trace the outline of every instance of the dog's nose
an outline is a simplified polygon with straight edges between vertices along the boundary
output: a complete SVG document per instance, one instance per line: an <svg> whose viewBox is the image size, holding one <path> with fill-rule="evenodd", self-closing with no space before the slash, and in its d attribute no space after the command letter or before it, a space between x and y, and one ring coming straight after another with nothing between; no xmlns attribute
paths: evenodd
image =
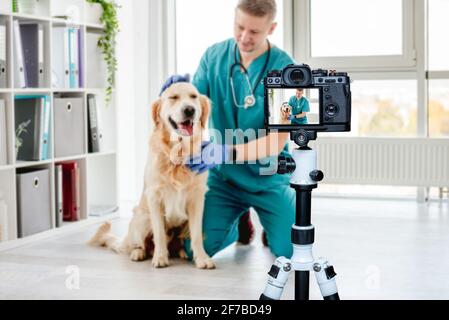
<svg viewBox="0 0 449 320"><path fill-rule="evenodd" d="M195 113L195 111L194 107L190 106L186 106L183 111L185 116L188 117L193 117Z"/></svg>

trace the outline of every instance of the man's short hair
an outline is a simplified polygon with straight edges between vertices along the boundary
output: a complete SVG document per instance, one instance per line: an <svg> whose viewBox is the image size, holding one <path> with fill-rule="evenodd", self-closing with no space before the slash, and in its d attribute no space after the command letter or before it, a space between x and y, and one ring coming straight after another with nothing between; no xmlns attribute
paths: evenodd
<svg viewBox="0 0 449 320"><path fill-rule="evenodd" d="M277 11L277 6L275 0L239 0L237 8L248 14L253 16L260 17L269 16L271 20L275 19Z"/></svg>

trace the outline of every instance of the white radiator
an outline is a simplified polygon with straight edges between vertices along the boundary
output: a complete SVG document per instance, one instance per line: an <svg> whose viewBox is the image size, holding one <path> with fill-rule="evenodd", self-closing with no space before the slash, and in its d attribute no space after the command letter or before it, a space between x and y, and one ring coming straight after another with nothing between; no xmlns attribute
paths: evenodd
<svg viewBox="0 0 449 320"><path fill-rule="evenodd" d="M324 172L325 179L322 183L337 184L358 184L434 187L449 187L449 139L390 139L368 138L319 138L310 145L318 152L318 168Z"/></svg>

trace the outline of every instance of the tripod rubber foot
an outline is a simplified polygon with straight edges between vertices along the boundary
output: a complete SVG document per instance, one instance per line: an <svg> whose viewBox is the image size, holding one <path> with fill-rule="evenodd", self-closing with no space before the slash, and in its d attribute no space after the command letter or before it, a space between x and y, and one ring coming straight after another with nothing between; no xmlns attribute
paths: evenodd
<svg viewBox="0 0 449 320"><path fill-rule="evenodd" d="M267 301L269 300L274 301L274 299L268 297L263 294L262 293L259 299L259 300L263 301L263 300Z"/></svg>
<svg viewBox="0 0 449 320"><path fill-rule="evenodd" d="M324 300L329 301L336 301L340 300L338 293L336 293L332 295L327 297L324 297Z"/></svg>

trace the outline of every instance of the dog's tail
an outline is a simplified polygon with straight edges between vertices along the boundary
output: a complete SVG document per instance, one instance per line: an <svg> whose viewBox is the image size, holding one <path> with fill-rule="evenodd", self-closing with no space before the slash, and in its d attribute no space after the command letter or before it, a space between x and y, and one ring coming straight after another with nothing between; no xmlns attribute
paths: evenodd
<svg viewBox="0 0 449 320"><path fill-rule="evenodd" d="M111 222L106 222L101 225L94 236L89 240L87 244L92 246L105 247L110 249L117 253L121 253L122 252L120 239L114 235L110 233L111 226Z"/></svg>

